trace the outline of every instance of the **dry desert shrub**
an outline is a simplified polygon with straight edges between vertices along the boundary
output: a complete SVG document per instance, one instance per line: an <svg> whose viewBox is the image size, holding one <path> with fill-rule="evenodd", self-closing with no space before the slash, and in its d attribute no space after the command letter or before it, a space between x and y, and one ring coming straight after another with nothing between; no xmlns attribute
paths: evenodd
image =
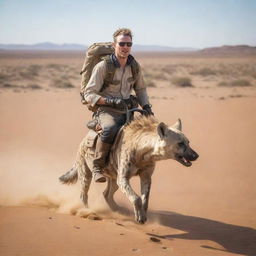
<svg viewBox="0 0 256 256"><path fill-rule="evenodd" d="M80 79L80 78L77 70L77 75L74 71L71 66L67 65L59 64L53 64L53 63L45 66L45 68L44 73L46 78L50 78L51 80L58 79L64 80L65 79L69 80L70 79Z"/></svg>
<svg viewBox="0 0 256 256"><path fill-rule="evenodd" d="M178 64L170 64L160 65L156 66L155 70L157 70L161 73L163 73L169 77L174 74L177 73L189 73L189 71L194 67L190 64L185 63L182 63Z"/></svg>
<svg viewBox="0 0 256 256"><path fill-rule="evenodd" d="M193 87L192 83L191 78L187 77L174 77L171 79L171 83L179 87Z"/></svg>
<svg viewBox="0 0 256 256"><path fill-rule="evenodd" d="M155 82L151 80L145 79L145 83L147 87L156 87L156 86Z"/></svg>
<svg viewBox="0 0 256 256"><path fill-rule="evenodd" d="M43 88L39 85L37 84L30 84L26 85L26 86L13 83L2 83L4 84L0 84L0 88L5 89L24 89L22 90L30 89L34 90L41 89Z"/></svg>
<svg viewBox="0 0 256 256"><path fill-rule="evenodd" d="M238 79L231 82L231 84L232 88L234 86L241 86L242 87L247 86L251 86L251 85L250 81L249 81L245 79Z"/></svg>
<svg viewBox="0 0 256 256"><path fill-rule="evenodd" d="M199 70L190 72L191 75L196 75L205 76L209 76L216 75L217 73L217 71L207 67L204 67L200 69Z"/></svg>
<svg viewBox="0 0 256 256"><path fill-rule="evenodd" d="M10 80L14 80L15 76L15 72L14 72L12 67L6 66L2 67L1 66L0 73L0 83L12 81Z"/></svg>
<svg viewBox="0 0 256 256"><path fill-rule="evenodd" d="M26 89L30 89L35 90L42 89L42 87L40 85L36 84L30 84L26 86Z"/></svg>
<svg viewBox="0 0 256 256"><path fill-rule="evenodd" d="M229 76L238 77L236 78L243 76L256 78L256 65L252 63L233 63L229 64L221 64L219 68L218 73L222 75Z"/></svg>
<svg viewBox="0 0 256 256"><path fill-rule="evenodd" d="M167 74L162 71L163 67L156 66L153 66L149 67L144 67L142 70L144 78L145 79L161 80L164 81L168 80Z"/></svg>
<svg viewBox="0 0 256 256"><path fill-rule="evenodd" d="M4 81L9 79L10 75L4 73L0 73L0 81Z"/></svg>
<svg viewBox="0 0 256 256"><path fill-rule="evenodd" d="M21 87L15 84L6 83L2 83L2 85L0 82L0 88L7 89L11 89L18 88Z"/></svg>
<svg viewBox="0 0 256 256"><path fill-rule="evenodd" d="M156 87L155 81L153 80L159 80L156 77L155 78L153 73L148 70L150 69L143 69L143 76L145 83L147 87Z"/></svg>
<svg viewBox="0 0 256 256"><path fill-rule="evenodd" d="M51 83L51 85L52 87L65 89L74 88L74 85L72 83L65 79L54 79Z"/></svg>
<svg viewBox="0 0 256 256"><path fill-rule="evenodd" d="M39 65L38 65L35 64L31 65L27 67L21 67L18 74L23 78L28 79L33 79L37 76L39 75L39 70L40 72L41 66Z"/></svg>
<svg viewBox="0 0 256 256"><path fill-rule="evenodd" d="M2 68L1 66L0 73L0 82L6 81L10 81L15 79L16 75L19 71L19 69L13 67L7 66L3 66Z"/></svg>
<svg viewBox="0 0 256 256"><path fill-rule="evenodd" d="M250 73L252 74L250 74L252 78L256 79L256 71L252 72Z"/></svg>
<svg viewBox="0 0 256 256"><path fill-rule="evenodd" d="M235 95L231 95L228 97L233 98L240 98L245 96L241 94L237 94Z"/></svg>
<svg viewBox="0 0 256 256"><path fill-rule="evenodd" d="M166 65L162 67L160 67L160 71L164 73L166 73L170 75L171 75L177 72L177 66L175 65L168 64L170 65Z"/></svg>
<svg viewBox="0 0 256 256"><path fill-rule="evenodd" d="M155 72L151 74L151 78L155 80L160 80L164 81L168 80L168 79L164 73L160 72Z"/></svg>
<svg viewBox="0 0 256 256"><path fill-rule="evenodd" d="M154 82L150 73L146 72L145 71L144 69L143 72L143 76L145 83L147 87L156 87L156 86Z"/></svg>
<svg viewBox="0 0 256 256"><path fill-rule="evenodd" d="M50 63L51 64L47 64L45 67L45 68L47 71L51 71L55 72L56 71L57 73L62 72L69 72L71 70L72 72L72 66L64 64L60 64Z"/></svg>
<svg viewBox="0 0 256 256"><path fill-rule="evenodd" d="M187 67L187 72L192 75L196 75L204 77L210 76L215 77L222 76L227 78L231 78L232 77L238 79L241 77L249 77L256 78L256 64L252 63L241 63L237 62L231 63L224 63L220 61L218 61L218 62L210 64L205 63L196 64L191 68L192 67Z"/></svg>
<svg viewBox="0 0 256 256"><path fill-rule="evenodd" d="M64 65L51 63L46 65L46 69L51 69L55 70L60 71L62 70Z"/></svg>
<svg viewBox="0 0 256 256"><path fill-rule="evenodd" d="M228 82L224 81L220 82L219 81L218 86L220 86L226 87L230 86Z"/></svg>
<svg viewBox="0 0 256 256"><path fill-rule="evenodd" d="M245 63L243 64L242 64L235 66L237 74L239 74L241 76L250 76L254 78L256 78L256 65L251 63L250 64L246 63Z"/></svg>
<svg viewBox="0 0 256 256"><path fill-rule="evenodd" d="M28 69L29 72L35 75L39 75L38 74L42 68L42 66L37 64L33 64L29 66Z"/></svg>
<svg viewBox="0 0 256 256"><path fill-rule="evenodd" d="M218 84L219 86L234 87L244 87L251 86L251 85L250 81L249 81L245 79L238 79L228 82L227 81L223 81Z"/></svg>

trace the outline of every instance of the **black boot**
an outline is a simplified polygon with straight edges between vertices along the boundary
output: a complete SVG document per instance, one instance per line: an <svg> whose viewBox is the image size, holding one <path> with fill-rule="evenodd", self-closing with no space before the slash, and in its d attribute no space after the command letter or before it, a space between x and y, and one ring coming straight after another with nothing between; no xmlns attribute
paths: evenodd
<svg viewBox="0 0 256 256"><path fill-rule="evenodd" d="M101 183L106 182L106 177L102 174L102 170L104 167L105 166L107 157L111 148L112 144L110 144L102 142L100 138L98 138L95 151L95 157L93 161L93 171L92 169L93 178L95 182L99 182Z"/></svg>

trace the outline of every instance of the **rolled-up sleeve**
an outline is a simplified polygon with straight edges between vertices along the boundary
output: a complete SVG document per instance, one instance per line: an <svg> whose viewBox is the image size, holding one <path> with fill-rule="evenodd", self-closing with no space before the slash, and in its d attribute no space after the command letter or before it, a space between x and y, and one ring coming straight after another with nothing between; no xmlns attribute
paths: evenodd
<svg viewBox="0 0 256 256"><path fill-rule="evenodd" d="M87 103L93 107L97 102L100 99L101 95L99 94L104 82L104 79L106 71L106 67L104 61L100 61L97 65L96 64L93 70L89 81L84 91L84 98Z"/></svg>
<svg viewBox="0 0 256 256"><path fill-rule="evenodd" d="M148 96L146 86L143 77L141 69L141 67L139 71L138 77L134 85L134 90L138 99L140 106L145 106L143 105L149 104Z"/></svg>

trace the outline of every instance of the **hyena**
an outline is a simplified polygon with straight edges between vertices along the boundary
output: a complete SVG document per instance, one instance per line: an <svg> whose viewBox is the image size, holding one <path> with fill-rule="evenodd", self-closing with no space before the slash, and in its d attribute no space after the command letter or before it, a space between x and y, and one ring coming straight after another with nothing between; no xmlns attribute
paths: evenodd
<svg viewBox="0 0 256 256"><path fill-rule="evenodd" d="M136 221L142 224L146 222L147 218L147 213L151 183L151 177L155 168L156 161L167 159L173 159L187 167L191 166L193 161L197 159L198 155L190 146L188 140L182 131L182 127L180 119L173 125L169 127L164 122L159 122L152 116L148 117L143 116L136 118L121 129L112 148L108 159L108 163L104 169L104 174L107 178L107 186L103 194L107 203L112 210L116 210L118 206L115 202L113 197L118 188L125 194L133 206ZM82 141L80 145L75 163L71 170L59 178L62 183L67 184L75 183L79 177L82 187L81 198L85 206L88 207L88 192L92 177L92 172L91 174L93 156L98 135L95 131L90 130L86 137ZM129 182L131 178L137 175L140 177L141 185L141 197L134 191Z"/></svg>

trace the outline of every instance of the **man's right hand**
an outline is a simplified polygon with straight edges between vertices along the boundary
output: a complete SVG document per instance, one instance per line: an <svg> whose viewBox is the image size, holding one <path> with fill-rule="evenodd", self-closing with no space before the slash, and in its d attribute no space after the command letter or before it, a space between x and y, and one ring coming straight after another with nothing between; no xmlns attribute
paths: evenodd
<svg viewBox="0 0 256 256"><path fill-rule="evenodd" d="M103 105L108 106L115 108L119 110L125 110L127 106L124 100L123 99L112 97L114 98L107 97L105 99L104 97L105 104Z"/></svg>

